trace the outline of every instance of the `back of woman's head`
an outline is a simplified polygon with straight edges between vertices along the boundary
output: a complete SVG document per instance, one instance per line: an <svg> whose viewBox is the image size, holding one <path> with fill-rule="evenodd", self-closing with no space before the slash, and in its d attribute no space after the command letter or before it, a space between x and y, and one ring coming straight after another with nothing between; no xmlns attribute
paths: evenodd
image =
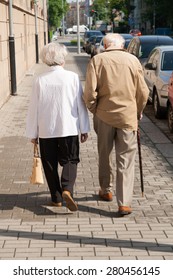
<svg viewBox="0 0 173 280"><path fill-rule="evenodd" d="M40 55L42 62L48 65L48 66L59 65L63 65L65 62L65 58L68 53L66 48L65 45L57 43L52 42L44 46L42 50Z"/></svg>

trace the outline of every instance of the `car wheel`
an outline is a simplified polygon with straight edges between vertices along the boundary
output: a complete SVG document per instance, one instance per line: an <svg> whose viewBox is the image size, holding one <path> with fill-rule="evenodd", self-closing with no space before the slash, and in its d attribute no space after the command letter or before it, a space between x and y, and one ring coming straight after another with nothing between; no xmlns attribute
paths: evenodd
<svg viewBox="0 0 173 280"><path fill-rule="evenodd" d="M168 116L168 126L171 133L173 133L173 109L171 105L172 104L169 104L168 109L168 114L167 112Z"/></svg>
<svg viewBox="0 0 173 280"><path fill-rule="evenodd" d="M159 117L160 119L163 115L159 102L157 91L155 89L153 97L153 105L154 113L155 117L159 119Z"/></svg>

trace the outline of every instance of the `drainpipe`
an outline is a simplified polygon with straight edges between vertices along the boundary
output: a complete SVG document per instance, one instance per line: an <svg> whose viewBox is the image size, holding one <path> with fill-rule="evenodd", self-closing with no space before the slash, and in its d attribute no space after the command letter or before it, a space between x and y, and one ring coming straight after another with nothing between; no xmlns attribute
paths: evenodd
<svg viewBox="0 0 173 280"><path fill-rule="evenodd" d="M16 82L16 71L15 54L15 46L13 30L12 10L12 0L9 0L9 33L9 48L10 60L10 64L11 82L11 95L17 95L16 93L17 89Z"/></svg>
<svg viewBox="0 0 173 280"><path fill-rule="evenodd" d="M37 11L37 0L35 0L34 4L35 18L35 41L36 55L36 63L40 62L39 61L38 48L38 26Z"/></svg>
<svg viewBox="0 0 173 280"><path fill-rule="evenodd" d="M43 14L44 18L44 45L46 45L46 0L43 0L43 12L44 16Z"/></svg>

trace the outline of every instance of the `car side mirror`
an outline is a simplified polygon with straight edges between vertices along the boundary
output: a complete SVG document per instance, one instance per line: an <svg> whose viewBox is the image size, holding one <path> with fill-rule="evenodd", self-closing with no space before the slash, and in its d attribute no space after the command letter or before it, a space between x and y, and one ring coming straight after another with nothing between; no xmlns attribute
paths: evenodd
<svg viewBox="0 0 173 280"><path fill-rule="evenodd" d="M146 63L145 65L145 69L152 70L156 70L157 66L156 63Z"/></svg>

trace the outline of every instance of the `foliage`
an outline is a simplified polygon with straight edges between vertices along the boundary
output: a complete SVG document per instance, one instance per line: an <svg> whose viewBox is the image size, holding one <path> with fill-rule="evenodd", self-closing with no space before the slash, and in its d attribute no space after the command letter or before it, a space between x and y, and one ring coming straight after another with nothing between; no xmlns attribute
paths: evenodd
<svg viewBox="0 0 173 280"><path fill-rule="evenodd" d="M128 25L128 19L129 15L135 8L135 6L131 5L131 1L129 0L94 0L90 10L94 10L97 12L94 14L90 13L95 19L106 20L107 22L111 21L112 23L115 16L113 11L117 10L121 11L125 14L124 19L124 23L120 23L119 25ZM152 23L150 24L153 25L154 15L154 10L155 12L155 26L158 27L173 27L173 5L172 5L170 0L144 0L144 1L147 5L146 4L147 8L146 11L142 16L142 18L144 22L148 20Z"/></svg>
<svg viewBox="0 0 173 280"><path fill-rule="evenodd" d="M173 6L170 2L170 0L145 0L145 2L147 5L147 10L145 14L144 13L144 17L151 21L153 24L153 14L155 10L155 23L156 27L172 27L173 25Z"/></svg>
<svg viewBox="0 0 173 280"><path fill-rule="evenodd" d="M92 7L91 5L91 10L97 11L94 15L91 13L94 19L94 21L99 19L107 22L107 24L113 24L113 28L114 32L128 32L129 28L128 23L128 18L131 11L131 10L135 8L130 4L130 0L94 0Z"/></svg>
<svg viewBox="0 0 173 280"><path fill-rule="evenodd" d="M61 25L61 21L62 19L63 15L64 13L64 16L69 8L69 4L65 1L67 0L63 0L63 3L62 0L49 0L48 3L48 15L49 25L50 29L56 28L55 29Z"/></svg>

